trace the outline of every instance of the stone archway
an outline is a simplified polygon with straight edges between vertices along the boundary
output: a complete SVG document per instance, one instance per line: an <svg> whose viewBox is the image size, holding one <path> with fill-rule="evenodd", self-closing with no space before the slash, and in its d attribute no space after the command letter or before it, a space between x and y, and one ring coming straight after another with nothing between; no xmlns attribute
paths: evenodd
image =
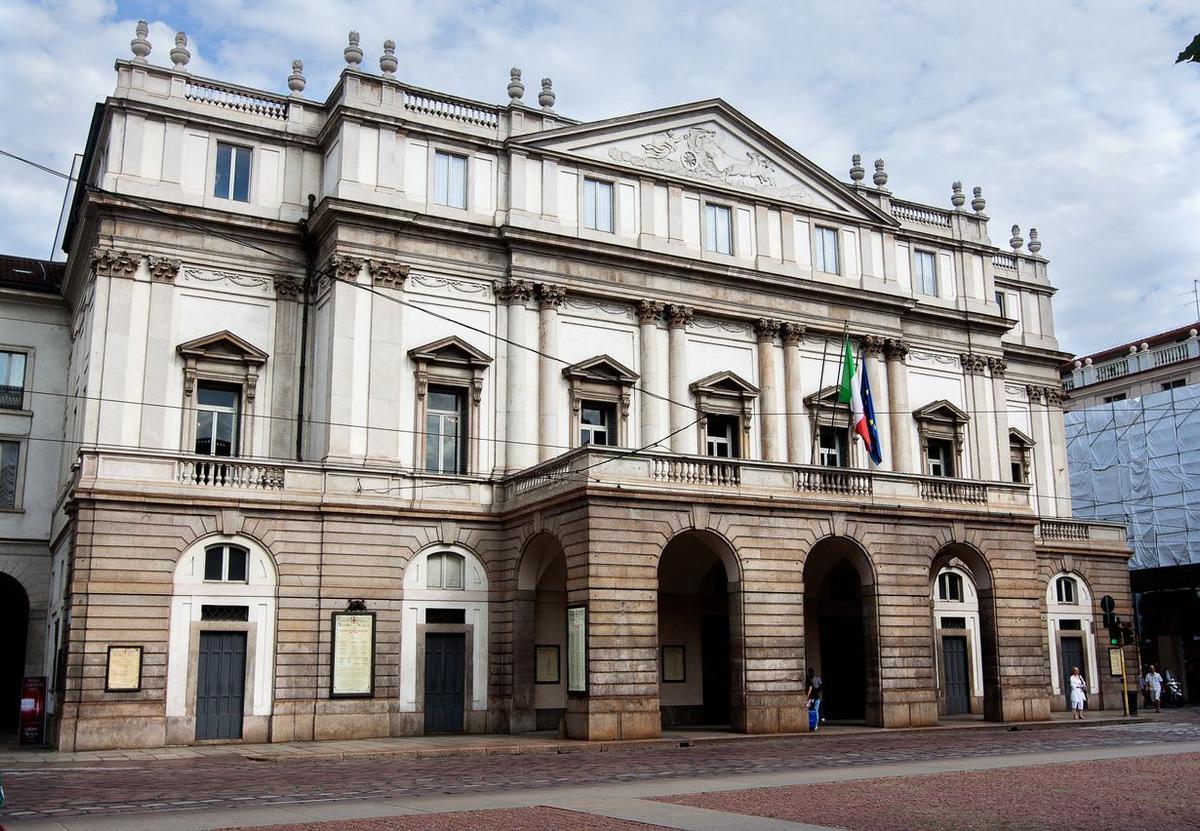
<svg viewBox="0 0 1200 831"><path fill-rule="evenodd" d="M932 614L933 648L939 714L948 714L959 708L951 705L946 673L955 674L956 656L945 650L956 643L964 647L969 697L967 712L982 715L986 720L1002 721L1002 699L995 599L991 571L985 558L975 547L962 543L947 543L938 550L930 564L930 591Z"/></svg>
<svg viewBox="0 0 1200 831"><path fill-rule="evenodd" d="M18 580L4 573L0 573L0 662L0 736L17 734L21 686L25 671L26 649L28 637L30 602L24 588Z"/></svg>
<svg viewBox="0 0 1200 831"><path fill-rule="evenodd" d="M823 678L823 716L830 720L865 723L870 726L883 726L875 573L869 557L860 544L848 537L828 537L817 542L806 557L804 567L804 620L806 665Z"/></svg>
<svg viewBox="0 0 1200 831"><path fill-rule="evenodd" d="M658 563L658 671L660 711L663 727L691 725L727 725L736 730L745 730L741 578L737 557L729 543L713 532L691 530L675 535L664 548Z"/></svg>
<svg viewBox="0 0 1200 831"><path fill-rule="evenodd" d="M518 571L515 595L514 689L510 731L558 730L567 706L566 662L567 640L566 608L567 604L567 567L565 553L557 538L548 533L538 533L529 540L523 551Z"/></svg>

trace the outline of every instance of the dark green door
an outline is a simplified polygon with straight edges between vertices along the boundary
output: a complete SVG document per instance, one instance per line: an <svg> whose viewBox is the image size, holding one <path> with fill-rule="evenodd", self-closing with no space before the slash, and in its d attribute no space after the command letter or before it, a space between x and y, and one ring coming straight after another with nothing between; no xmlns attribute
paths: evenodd
<svg viewBox="0 0 1200 831"><path fill-rule="evenodd" d="M426 633L424 700L426 733L445 733L462 732L464 715L465 635L461 633Z"/></svg>
<svg viewBox="0 0 1200 831"><path fill-rule="evenodd" d="M241 739L244 701L246 641L245 632L201 632L199 650L196 709L196 739Z"/></svg>
<svg viewBox="0 0 1200 831"><path fill-rule="evenodd" d="M943 652L943 678L945 693L947 714L961 714L970 712L966 636L942 636Z"/></svg>

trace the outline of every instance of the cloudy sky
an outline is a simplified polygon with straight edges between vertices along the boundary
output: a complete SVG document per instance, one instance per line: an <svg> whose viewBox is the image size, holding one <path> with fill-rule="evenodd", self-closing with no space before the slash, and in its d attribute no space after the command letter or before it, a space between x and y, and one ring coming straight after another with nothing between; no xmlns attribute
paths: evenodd
<svg viewBox="0 0 1200 831"><path fill-rule="evenodd" d="M504 102L509 66L521 66L531 91L542 76L553 77L560 113L589 120L719 95L833 174L846 179L850 154L886 158L894 193L947 208L952 180L985 188L993 241L1004 247L1012 224L1038 228L1059 294L1054 304L1062 348L1082 353L1197 320L1193 281L1200 275L1200 64L1174 65L1174 57L1200 29L1200 4L1192 0L1057 0L990 2L834 2L654 2L635 0L584 2L397 0L376 4L338 0L205 0L201 2L105 2L101 0L0 0L0 147L63 170L83 147L93 104L114 89L112 61L126 56L137 18L151 20L152 62L165 63L176 29L189 34L194 73L284 92L292 58L304 59L311 97L324 98L341 66L347 29L359 30L371 70L386 38L396 40L401 79L485 101ZM62 181L0 157L0 252L48 257L63 195Z"/></svg>

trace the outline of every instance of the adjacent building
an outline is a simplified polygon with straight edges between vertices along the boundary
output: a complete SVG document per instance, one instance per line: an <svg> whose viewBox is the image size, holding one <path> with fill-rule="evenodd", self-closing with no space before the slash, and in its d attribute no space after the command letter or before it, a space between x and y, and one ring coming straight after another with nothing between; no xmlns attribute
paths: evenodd
<svg viewBox="0 0 1200 831"><path fill-rule="evenodd" d="M60 748L552 729L585 739L646 738L678 724L720 724L758 734L803 729L806 668L824 675L829 717L884 727L928 725L955 713L1009 721L1038 720L1065 706L1064 674L1082 665L1099 707L1121 707L1119 663L1096 628L1102 596L1132 613L1123 527L1072 520L1050 283L1038 236L1013 229L1007 252L990 242L984 195L953 185L948 209L896 197L882 159L868 172L855 155L846 182L826 172L720 99L581 123L559 114L549 78L528 104L520 72L513 69L503 107L414 87L398 79L390 43L372 74L352 32L341 77L323 102L309 98L299 61L284 96L190 75L182 35L166 68L148 62L152 47L141 28L110 97L97 106L64 244L69 254L61 298L71 322L61 488L50 537L55 571L67 576L49 611L67 622L52 644L66 655L52 700ZM836 387L846 333L870 375L884 456L877 468L850 434Z"/></svg>

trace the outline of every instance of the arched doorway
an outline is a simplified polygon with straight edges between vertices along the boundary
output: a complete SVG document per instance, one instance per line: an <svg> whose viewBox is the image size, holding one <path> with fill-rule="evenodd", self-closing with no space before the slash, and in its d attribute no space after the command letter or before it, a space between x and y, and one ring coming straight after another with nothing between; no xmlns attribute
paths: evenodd
<svg viewBox="0 0 1200 831"><path fill-rule="evenodd" d="M938 715L982 714L988 721L1003 721L1003 713L994 589L990 569L986 560L976 548L962 543L951 543L939 549L931 560L930 577L935 683L938 693Z"/></svg>
<svg viewBox="0 0 1200 831"><path fill-rule="evenodd" d="M17 734L19 719L19 704L22 680L25 674L25 662L28 631L29 603L25 590L16 579L0 572L0 736L8 736Z"/></svg>
<svg viewBox="0 0 1200 831"><path fill-rule="evenodd" d="M869 559L857 542L845 537L831 537L818 542L809 553L804 565L805 653L807 668L813 669L823 680L822 705L823 717L832 721L862 722L874 726L882 725L879 688L879 668L875 603L875 578Z"/></svg>
<svg viewBox="0 0 1200 831"><path fill-rule="evenodd" d="M557 539L548 533L536 534L528 543L523 553L517 579L516 607L517 629L520 640L514 645L516 669L512 731L557 730L566 711L567 693L566 663L567 637L566 607L567 603L567 567L565 554Z"/></svg>
<svg viewBox="0 0 1200 831"><path fill-rule="evenodd" d="M740 577L735 554L725 541L710 532L691 531L675 536L664 549L658 565L658 656L660 709L663 727L709 725L744 729L741 650Z"/></svg>
<svg viewBox="0 0 1200 831"><path fill-rule="evenodd" d="M1099 696L1099 659L1096 653L1092 591L1079 573L1064 571L1056 574L1049 581L1046 594L1046 616L1052 687L1051 709L1059 711L1070 709L1070 679L1072 667L1079 667L1087 683L1089 695ZM1089 701L1089 705L1098 702L1097 698Z"/></svg>

